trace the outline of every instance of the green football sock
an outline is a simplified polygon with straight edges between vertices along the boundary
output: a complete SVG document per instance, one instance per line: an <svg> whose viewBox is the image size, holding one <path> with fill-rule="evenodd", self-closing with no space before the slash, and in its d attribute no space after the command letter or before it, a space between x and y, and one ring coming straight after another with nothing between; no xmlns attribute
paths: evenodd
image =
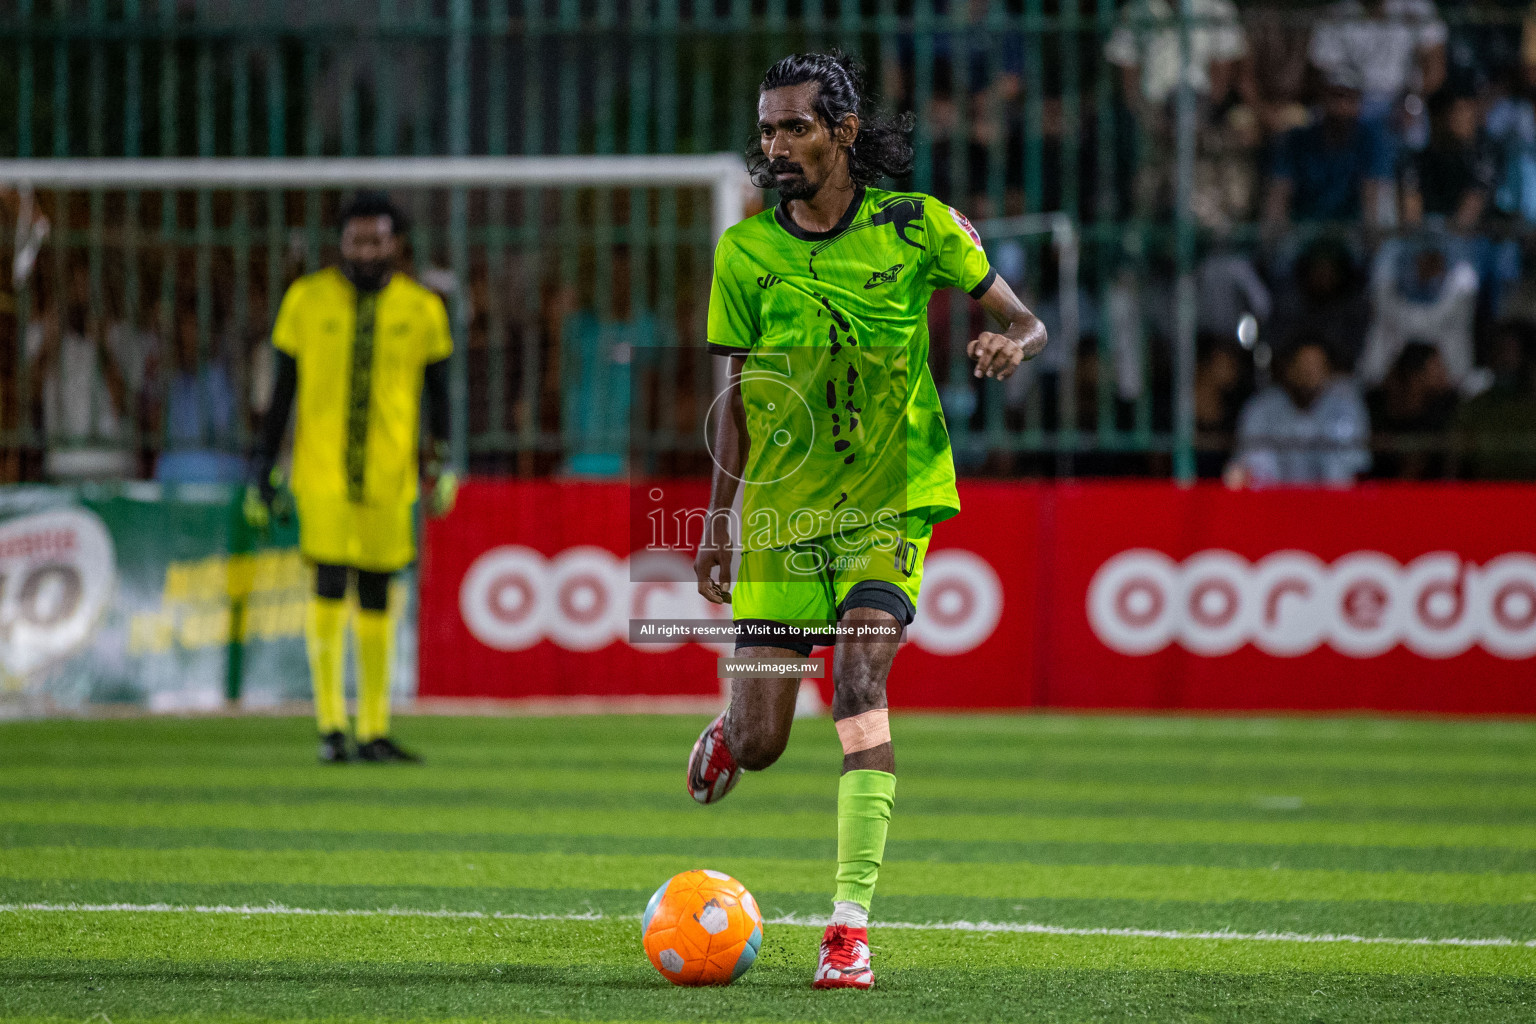
<svg viewBox="0 0 1536 1024"><path fill-rule="evenodd" d="M891 773L872 770L851 770L842 775L839 785L838 806L838 866L834 902L847 901L858 903L867 910L870 906L883 854L894 800L895 776Z"/></svg>

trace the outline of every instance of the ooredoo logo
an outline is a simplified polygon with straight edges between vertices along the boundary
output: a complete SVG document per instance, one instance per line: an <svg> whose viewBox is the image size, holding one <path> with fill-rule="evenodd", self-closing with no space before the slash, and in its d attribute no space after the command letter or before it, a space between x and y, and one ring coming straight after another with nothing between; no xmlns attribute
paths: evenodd
<svg viewBox="0 0 1536 1024"><path fill-rule="evenodd" d="M1276 657L1299 657L1325 644L1350 657L1371 659L1401 644L1425 658L1450 658L1477 646L1512 661L1536 656L1536 555L1523 552L1504 554L1480 566L1449 552L1430 552L1404 565L1379 552L1359 551L1327 564L1306 551L1279 551L1252 563L1227 550L1202 551L1179 563L1160 552L1137 548L1112 557L1096 573L1088 589L1087 613L1094 632L1108 647L1127 655L1151 655L1175 642L1196 655L1224 656L1248 643Z"/></svg>
<svg viewBox="0 0 1536 1024"><path fill-rule="evenodd" d="M677 620L730 618L730 608L709 603L698 594L690 560L674 552L637 552L625 560L599 547L571 547L550 558L524 546L509 545L490 549L477 558L463 578L459 593L460 615L472 635L487 646L502 651L525 650L546 639L571 651L594 651L628 638L630 619ZM908 640L937 654L959 654L972 650L993 635L1003 611L1002 585L993 568L983 559L968 550L946 549L927 555L917 618L908 631ZM635 644L637 650L660 653L683 645L679 642ZM705 645L728 652L731 643Z"/></svg>

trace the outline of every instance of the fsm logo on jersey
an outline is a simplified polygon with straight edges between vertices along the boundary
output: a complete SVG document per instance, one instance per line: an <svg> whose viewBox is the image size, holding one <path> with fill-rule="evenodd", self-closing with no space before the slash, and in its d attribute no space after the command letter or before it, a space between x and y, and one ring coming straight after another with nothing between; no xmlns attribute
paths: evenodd
<svg viewBox="0 0 1536 1024"><path fill-rule="evenodd" d="M1507 660L1536 657L1536 554L1512 551L1477 565L1452 552L1429 552L1405 564L1377 551L1357 551L1328 563L1305 551L1281 550L1252 563L1228 550L1204 550L1179 562L1158 551L1137 548L1113 556L1096 571L1087 591L1087 612L1094 634L1111 649L1130 656L1151 655L1174 643L1199 656L1224 656L1250 643L1270 656L1301 657L1325 645L1351 658L1370 659L1401 645L1425 658L1453 658L1476 646Z"/></svg>
<svg viewBox="0 0 1536 1024"><path fill-rule="evenodd" d="M710 603L698 594L691 560L674 552L636 552L627 559L595 546L570 547L551 558L523 545L504 545L482 553L468 569L459 587L459 613L472 636L495 651L520 651L547 640L564 649L581 652L598 650L630 636L630 620L730 620L730 608ZM939 655L963 654L980 646L993 635L1003 614L1003 586L992 566L978 554L960 549L940 549L927 555L917 618L907 631L908 641ZM683 646L682 642L634 644L637 650L658 654ZM728 653L731 643L705 645Z"/></svg>

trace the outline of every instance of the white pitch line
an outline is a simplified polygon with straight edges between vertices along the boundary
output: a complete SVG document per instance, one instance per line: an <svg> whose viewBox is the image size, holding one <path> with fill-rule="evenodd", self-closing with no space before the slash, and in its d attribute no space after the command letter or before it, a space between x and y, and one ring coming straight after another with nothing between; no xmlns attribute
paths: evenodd
<svg viewBox="0 0 1536 1024"><path fill-rule="evenodd" d="M260 915L330 917L384 917L546 921L594 921L614 919L614 915L604 915L594 911L580 914L566 913L537 914L506 912L458 911L444 909L434 910L395 907L372 909L290 907L279 904L257 905L179 905L162 903L144 904L115 903L107 904L73 904L20 903L16 904L0 904L0 913L41 912L126 913L175 913L247 916Z"/></svg>
<svg viewBox="0 0 1536 1024"><path fill-rule="evenodd" d="M1536 941L1506 938L1422 937L1414 938L1327 933L1207 931L1189 931L1102 927L1092 928L1058 926L1028 922L876 922L875 929L1029 934L1071 937L1114 937L1193 941L1519 948L1536 948ZM592 911L581 913L536 913L435 910L408 908L306 908L281 905L197 905L109 903L98 904L0 903L0 913L44 912L109 913L173 913L245 916L371 917L572 922L610 920L638 920L640 915L607 915ZM767 924L816 927L825 927L827 918L788 915L767 919Z"/></svg>

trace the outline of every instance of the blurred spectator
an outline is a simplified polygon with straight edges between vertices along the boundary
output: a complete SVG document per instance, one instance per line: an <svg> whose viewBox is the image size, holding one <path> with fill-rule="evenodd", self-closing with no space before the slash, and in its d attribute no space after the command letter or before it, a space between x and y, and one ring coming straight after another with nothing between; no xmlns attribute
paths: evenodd
<svg viewBox="0 0 1536 1024"><path fill-rule="evenodd" d="M1121 10L1120 21L1105 46L1105 58L1120 69L1123 97L1132 109L1154 117L1162 116L1164 107L1173 97L1180 83L1181 51L1180 30L1174 20L1178 0L1128 0ZM1219 103L1227 97L1235 78L1236 63L1248 51L1235 6L1228 0L1191 0L1195 26L1189 30L1190 64L1189 83L1203 101Z"/></svg>
<svg viewBox="0 0 1536 1024"><path fill-rule="evenodd" d="M1246 160L1245 147L1256 141L1251 128L1245 132L1241 116L1229 123L1226 102L1235 92L1238 63L1248 51L1235 6L1228 0L1191 0L1195 23L1188 31L1188 82L1198 100L1199 148L1194 206L1197 218L1206 226L1224 226L1250 214L1253 190L1251 161ZM1134 174L1136 210L1143 215L1169 208L1172 190L1174 106L1181 80L1182 34L1175 20L1178 4L1169 0L1130 0L1121 9L1120 20L1105 46L1105 59L1119 69L1123 100L1139 121L1145 151L1137 155Z"/></svg>
<svg viewBox="0 0 1536 1024"><path fill-rule="evenodd" d="M1536 2L1531 2L1523 22L1518 61L1513 66L1502 69L1495 79L1496 87L1485 117L1485 130L1498 165L1494 204L1501 213L1531 223L1536 222Z"/></svg>
<svg viewBox="0 0 1536 1024"><path fill-rule="evenodd" d="M264 274L253 274L247 283L246 324L231 323L226 327L227 346L224 350L235 363L233 379L237 395L243 395L247 430L256 429L270 402L275 372L275 349L269 344L270 326L276 312L269 308L269 293Z"/></svg>
<svg viewBox="0 0 1536 1024"><path fill-rule="evenodd" d="M1478 275L1468 259L1455 255L1444 239L1431 238L1415 241L1395 239L1383 244L1377 256L1371 283L1373 319L1357 373L1368 387L1382 382L1408 342L1415 339L1429 340L1438 350L1454 385L1469 397L1487 386L1487 373L1474 371L1473 323L1478 295Z"/></svg>
<svg viewBox="0 0 1536 1024"><path fill-rule="evenodd" d="M1369 228L1379 223L1383 195L1395 170L1392 147L1381 125L1361 118L1361 93L1350 81L1339 79L1326 86L1320 115L1309 125L1289 132L1279 141L1265 208L1265 221L1272 231L1283 229L1291 218L1300 221L1364 221Z"/></svg>
<svg viewBox="0 0 1536 1024"><path fill-rule="evenodd" d="M1324 345L1309 341L1292 345L1279 363L1278 383L1265 388L1248 401L1238 418L1238 452L1224 475L1230 486L1285 484L1349 484L1370 466L1368 413L1353 381L1334 374Z"/></svg>
<svg viewBox="0 0 1536 1024"><path fill-rule="evenodd" d="M197 311L186 307L177 313L173 365L163 406L165 448L156 465L155 479L169 483L236 483L245 480L246 461L236 453L236 397L226 362L217 352L201 352Z"/></svg>
<svg viewBox="0 0 1536 1024"><path fill-rule="evenodd" d="M1303 99L1308 80L1310 29L1289 10L1275 7L1245 9L1244 17L1249 53L1240 68L1240 88L1256 119L1259 130L1265 139L1273 139L1287 131L1308 124L1309 115Z"/></svg>
<svg viewBox="0 0 1536 1024"><path fill-rule="evenodd" d="M1413 228L1425 223L1467 235L1477 229L1487 208L1494 182L1495 164L1481 138L1478 104L1474 96L1441 90L1430 101L1431 129L1428 147L1406 160L1403 177L1403 224Z"/></svg>
<svg viewBox="0 0 1536 1024"><path fill-rule="evenodd" d="M1022 184L1023 113L1022 98L1026 51L1024 36L1013 19L993 19L993 6L985 0L936 0L933 9L937 29L928 36L932 59L927 107L918 113L933 144L933 191L951 202L967 201L967 214L975 219L997 214L975 198L986 195L993 170L1015 192ZM884 68L886 94L892 104L909 104L914 98L918 45L913 35L905 34L898 39L895 60ZM953 180L953 162L956 148L965 154L966 179ZM1003 166L992 167L994 155ZM952 10L962 16L952 21Z"/></svg>
<svg viewBox="0 0 1536 1024"><path fill-rule="evenodd" d="M127 411L131 402L117 358L110 345L106 325L93 308L89 273L84 265L72 266L65 282L65 295L52 297L39 320L30 324L25 338L31 388L29 405L40 404L44 446L44 474L52 480L120 479L135 476L136 461Z"/></svg>
<svg viewBox="0 0 1536 1024"><path fill-rule="evenodd" d="M1536 2L1532 2L1528 8L1522 26L1520 53L1521 64L1528 71L1536 68Z"/></svg>
<svg viewBox="0 0 1536 1024"><path fill-rule="evenodd" d="M1002 239L987 244L993 268L1018 294L1030 296L1026 301L1046 327L1053 344L1003 384L1004 399L1011 414L1021 419L1032 395L1038 399L1046 429L1054 429L1058 422L1060 402L1065 398L1060 386L1068 366L1082 362L1082 338L1098 334L1099 303L1088 289L1079 287L1074 296L1063 295L1059 251L1051 244L1038 249L1039 268L1032 288L1028 265L1032 255L1014 239ZM1069 341L1065 324L1069 313L1075 313L1076 338ZM972 328L986 329L983 321L973 321ZM1096 396L1090 401L1090 410L1098 408ZM1081 425L1083 409L1079 406L1078 419Z"/></svg>
<svg viewBox="0 0 1536 1024"><path fill-rule="evenodd" d="M1198 339L1194 391L1196 429L1198 433L1197 472L1200 477L1219 477L1229 458L1239 413L1253 389L1253 363L1248 353L1242 349L1230 334L1212 335L1204 334Z"/></svg>
<svg viewBox="0 0 1536 1024"><path fill-rule="evenodd" d="M1207 255L1196 268L1196 284L1200 302L1198 325L1199 332L1229 339L1235 338L1238 325L1245 315L1251 315L1262 324L1269 319L1273 309L1271 294L1248 255L1230 247L1221 247Z"/></svg>
<svg viewBox="0 0 1536 1024"><path fill-rule="evenodd" d="M51 232L51 222L38 203L34 191L29 187L16 188L0 185L0 213L8 221L13 219L13 248L8 285L8 291L13 294L26 285L36 267L36 261L42 245Z"/></svg>
<svg viewBox="0 0 1536 1024"><path fill-rule="evenodd" d="M1363 115L1368 121L1385 122L1407 106L1401 103L1409 95L1422 97L1434 94L1445 81L1447 29L1432 0L1343 0L1329 7L1327 16L1315 25L1309 49L1311 60L1330 82L1346 77L1357 79L1363 93Z"/></svg>
<svg viewBox="0 0 1536 1024"><path fill-rule="evenodd" d="M1261 139L1257 121L1249 107L1233 104L1200 129L1190 206L1197 225L1225 233L1237 224L1251 222L1255 214L1260 192L1258 157Z"/></svg>
<svg viewBox="0 0 1536 1024"><path fill-rule="evenodd" d="M1483 325L1497 320L1509 286L1520 278L1522 258L1518 241L1491 237L1483 231L1499 182L1499 161L1489 135L1484 133L1479 101L1473 94L1447 86L1431 100L1431 130L1429 146L1406 162L1404 177L1404 222L1410 226L1424 225L1453 232L1448 244L1451 256L1469 261L1476 272L1479 285L1476 322ZM1500 129L1518 136L1526 133L1507 110ZM1536 195L1515 198L1512 206L1516 211L1524 201L1536 202ZM1536 188L1536 167L1532 168L1533 177L1516 188ZM1531 156L1517 149L1510 154L1518 161Z"/></svg>
<svg viewBox="0 0 1536 1024"><path fill-rule="evenodd" d="M1496 164L1496 181L1493 202L1500 213L1527 223L1536 223L1536 64L1524 64L1521 69L1506 76L1489 106L1484 122L1487 141ZM1527 34L1536 42L1528 21Z"/></svg>
<svg viewBox="0 0 1536 1024"><path fill-rule="evenodd" d="M1312 241L1301 253L1288 273L1282 277L1276 288L1275 312L1269 334L1282 342L1297 338L1317 340L1327 348L1333 366L1342 372L1353 372L1362 350L1370 325L1370 307L1365 285L1365 277L1348 244L1334 236L1323 236Z"/></svg>
<svg viewBox="0 0 1536 1024"><path fill-rule="evenodd" d="M139 475L143 475L153 464L154 454L151 448L161 411L158 405L162 386L162 365L166 357L161 341L162 305L157 295L148 301L138 325L126 318L115 318L107 330L108 343L123 379L126 406L124 411L129 432L138 436Z"/></svg>
<svg viewBox="0 0 1536 1024"><path fill-rule="evenodd" d="M1105 324L1111 344L1113 360L1111 371L1116 397L1127 404L1142 399L1148 376L1147 361L1153 347L1148 336L1149 308L1158 305L1154 292L1157 283L1130 254L1123 254L1121 265L1114 269L1105 300Z"/></svg>
<svg viewBox="0 0 1536 1024"><path fill-rule="evenodd" d="M937 30L930 36L933 56L932 88L948 94L953 77L958 73L969 95L992 94L1004 102L1013 102L1021 96L1024 65L1024 41L1015 27L1003 23L987 25L991 5L985 0L936 0L933 7ZM888 101L894 104L911 98L913 71L917 55L915 39L909 33L898 40L895 63L888 62L884 68L884 90ZM964 5L964 21L951 32L950 10L951 2Z"/></svg>
<svg viewBox="0 0 1536 1024"><path fill-rule="evenodd" d="M18 389L20 376L17 365L16 327L17 323L17 297L0 282L0 484L16 482L21 476L21 437L19 432L22 422L18 415L19 401Z"/></svg>
<svg viewBox="0 0 1536 1024"><path fill-rule="evenodd" d="M1425 479L1444 475L1445 453L1439 446L1455 412L1458 397L1444 360L1435 345L1422 341L1409 341L1380 385L1367 396L1372 424L1378 436L1376 475L1390 478Z"/></svg>
<svg viewBox="0 0 1536 1024"><path fill-rule="evenodd" d="M440 94L432 72L435 51L417 40L388 38L394 7L378 0L325 0L325 17L348 27L347 35L315 55L315 73L305 78L305 92L298 99L323 136L326 151L356 155L361 150L360 125L366 123L356 110L360 97L368 98L380 113L387 110L394 116L377 126L370 141L377 155L399 155L408 143L410 131L436 133L446 122L433 114L441 108ZM181 20L199 23L196 30L230 34L250 25L254 10L280 24L296 26L314 25L313 14L318 10L312 0L265 0L254 6L247 0L177 0ZM269 74L282 74L281 55L257 49L243 58Z"/></svg>
<svg viewBox="0 0 1536 1024"><path fill-rule="evenodd" d="M1456 414L1453 426L1462 475L1478 479L1513 480L1536 480L1536 408L1536 324L1524 321L1510 321L1500 324L1493 333L1489 362L1495 381L1487 391L1463 404Z"/></svg>

